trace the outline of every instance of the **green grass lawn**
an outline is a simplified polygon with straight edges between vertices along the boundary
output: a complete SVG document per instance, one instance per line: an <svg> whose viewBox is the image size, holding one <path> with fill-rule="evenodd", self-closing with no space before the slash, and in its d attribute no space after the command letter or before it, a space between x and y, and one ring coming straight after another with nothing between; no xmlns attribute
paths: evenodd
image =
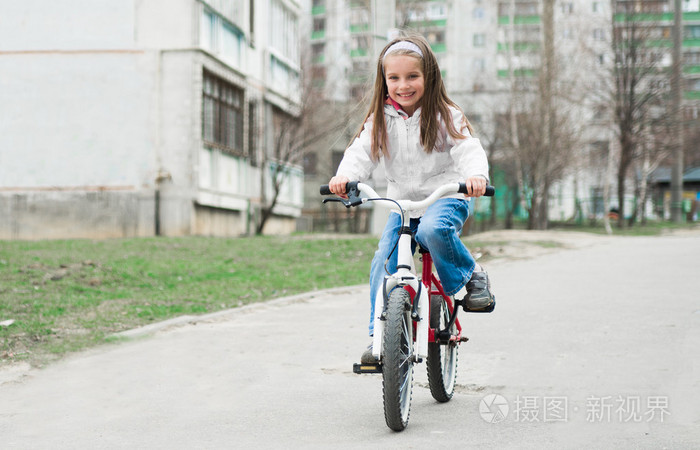
<svg viewBox="0 0 700 450"><path fill-rule="evenodd" d="M10 326L0 326L0 361L24 360L39 365L66 353L101 343L111 334L184 314L201 314L307 291L366 282L377 239L372 237L321 239L298 236L294 237L213 238L206 237L44 241L0 241L0 322L14 321Z"/></svg>

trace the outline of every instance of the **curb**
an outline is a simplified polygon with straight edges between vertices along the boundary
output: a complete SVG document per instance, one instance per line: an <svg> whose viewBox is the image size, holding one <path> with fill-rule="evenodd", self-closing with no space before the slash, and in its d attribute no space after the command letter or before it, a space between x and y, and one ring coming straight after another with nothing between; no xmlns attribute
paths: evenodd
<svg viewBox="0 0 700 450"><path fill-rule="evenodd" d="M253 303L242 306L197 316L187 315L177 317L159 322L113 334L108 338L129 339L138 338L151 335L168 328L186 325L190 325L222 319L228 316L270 306L285 306L294 303L301 302L336 293L345 293L368 287L368 284L363 284L351 286L339 287L307 292L260 302Z"/></svg>

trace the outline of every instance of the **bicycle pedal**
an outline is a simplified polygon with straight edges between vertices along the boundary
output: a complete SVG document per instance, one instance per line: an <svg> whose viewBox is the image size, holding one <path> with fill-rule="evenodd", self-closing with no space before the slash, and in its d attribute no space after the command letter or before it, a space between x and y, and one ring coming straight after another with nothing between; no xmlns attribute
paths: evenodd
<svg viewBox="0 0 700 450"><path fill-rule="evenodd" d="M463 308L465 312L472 313L491 313L495 308L496 304L495 299L490 305L485 308L477 310L468 309L467 307Z"/></svg>
<svg viewBox="0 0 700 450"><path fill-rule="evenodd" d="M353 365L353 372L358 374L375 373L382 373L382 366L380 363L368 364L357 363Z"/></svg>

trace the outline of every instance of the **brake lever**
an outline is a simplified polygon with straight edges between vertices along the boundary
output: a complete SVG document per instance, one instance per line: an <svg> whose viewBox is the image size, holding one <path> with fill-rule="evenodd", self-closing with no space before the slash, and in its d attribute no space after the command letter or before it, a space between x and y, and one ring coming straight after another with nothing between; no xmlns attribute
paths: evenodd
<svg viewBox="0 0 700 450"><path fill-rule="evenodd" d="M363 199L355 197L356 198L350 197L347 199L340 198L336 197L337 198L327 198L323 200L324 204L328 202L339 202L343 204L346 208L351 208L349 207L357 206L363 203Z"/></svg>
<svg viewBox="0 0 700 450"><path fill-rule="evenodd" d="M349 208L350 206L349 201L345 199L334 197L336 198L329 198L323 199L322 203L324 204L330 202L338 202L342 203L347 207Z"/></svg>
<svg viewBox="0 0 700 450"><path fill-rule="evenodd" d="M364 199L360 197L360 192L357 186L358 182L350 182L347 187L347 191L348 199L338 198L327 198L323 200L323 203L330 202L340 202L347 208L360 205L364 203Z"/></svg>

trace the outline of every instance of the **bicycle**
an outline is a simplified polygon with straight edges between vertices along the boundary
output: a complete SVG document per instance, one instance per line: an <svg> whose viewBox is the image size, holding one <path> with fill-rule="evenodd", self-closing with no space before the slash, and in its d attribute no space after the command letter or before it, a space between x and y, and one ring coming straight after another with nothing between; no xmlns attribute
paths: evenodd
<svg viewBox="0 0 700 450"><path fill-rule="evenodd" d="M412 248L413 235L408 225L410 211L426 208L445 195L456 192L467 194L467 186L463 183L451 183L443 185L422 201L398 200L380 197L370 186L357 182L349 182L346 187L347 198L327 198L323 202L341 202L348 208L358 206L370 201L399 209L402 220L396 249L398 256L396 273L385 275L383 286L375 298L373 353L378 362L374 364L353 364L354 373L382 373L384 410L386 423L391 430L400 431L406 428L409 419L413 379L413 365L426 360L429 385L432 397L439 402L447 402L453 397L455 387L459 344L468 340L462 333L462 326L457 318L459 306L468 312L491 312L495 307L495 300L487 309L476 311L469 310L464 300L454 300L446 294L437 276L433 271L433 264L429 249L419 248L422 264L421 277L417 276ZM322 185L320 191L321 195L331 195L328 185ZM488 185L486 195L493 196L495 189Z"/></svg>

